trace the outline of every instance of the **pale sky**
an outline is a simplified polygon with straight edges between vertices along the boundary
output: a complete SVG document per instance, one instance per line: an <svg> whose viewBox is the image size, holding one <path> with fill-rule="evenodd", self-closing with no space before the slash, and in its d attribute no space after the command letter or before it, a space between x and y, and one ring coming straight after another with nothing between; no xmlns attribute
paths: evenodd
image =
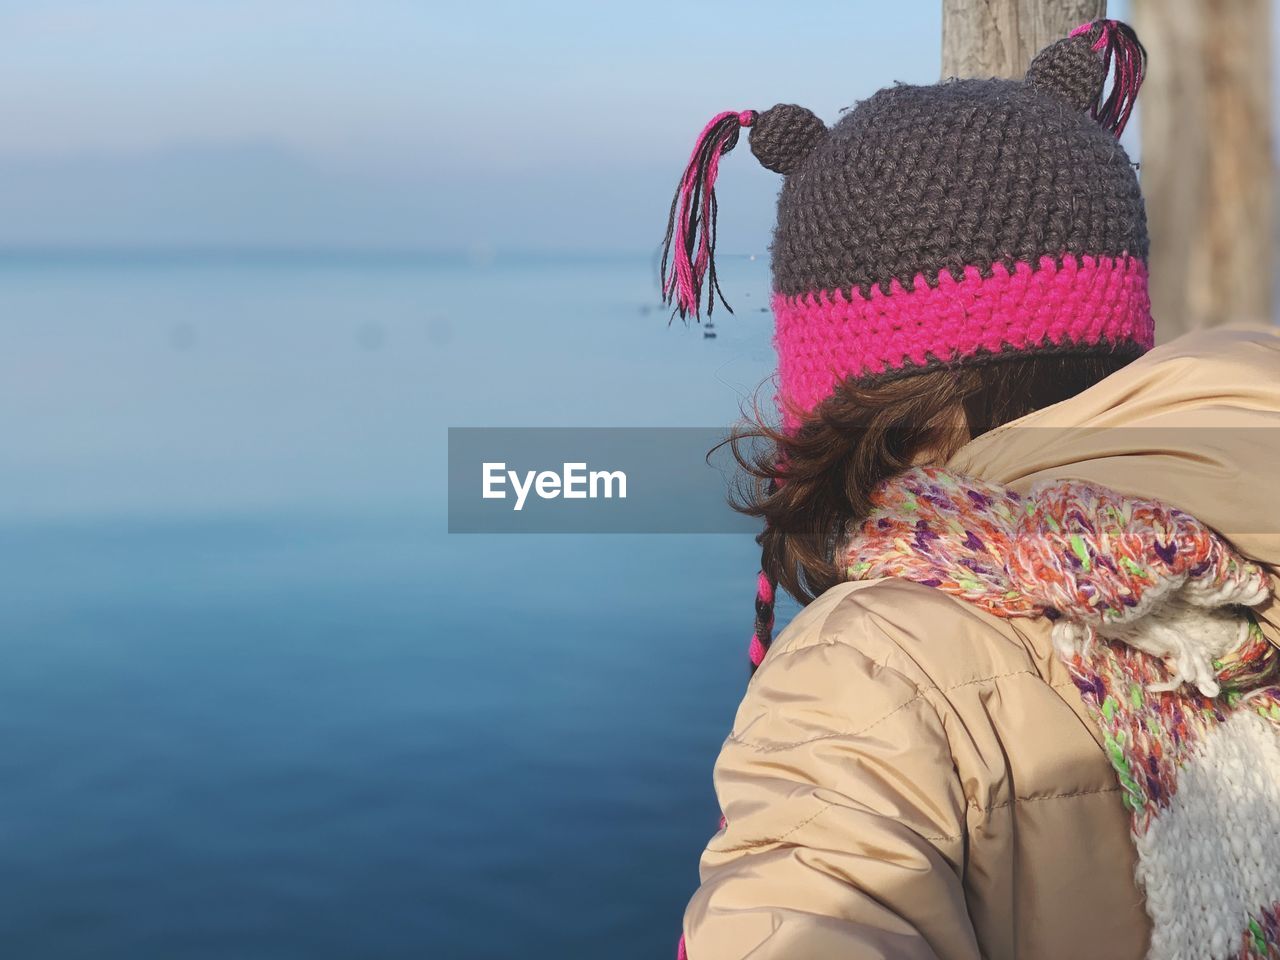
<svg viewBox="0 0 1280 960"><path fill-rule="evenodd" d="M113 3L52 0L38 4L0 3L0 244L253 244L645 250L654 244L675 181L701 124L720 109L763 108L780 101L803 102L832 122L840 109L892 80L933 81L937 72L940 20L937 0L898 3L891 17L872 2L687 2L604 3L581 0L464 3L307 0L122 0ZM725 163L726 231L765 229L775 181L744 152L738 163ZM737 179L746 182L738 198L728 199Z"/></svg>
<svg viewBox="0 0 1280 960"><path fill-rule="evenodd" d="M703 122L717 111L799 102L833 123L842 108L894 81L936 81L940 46L939 0L762 3L757 0L681 0L440 3L402 0L141 0L0 2L0 245L212 245L648 251L657 243L674 183ZM743 150L723 163L720 193L724 250L764 251L777 182Z"/></svg>

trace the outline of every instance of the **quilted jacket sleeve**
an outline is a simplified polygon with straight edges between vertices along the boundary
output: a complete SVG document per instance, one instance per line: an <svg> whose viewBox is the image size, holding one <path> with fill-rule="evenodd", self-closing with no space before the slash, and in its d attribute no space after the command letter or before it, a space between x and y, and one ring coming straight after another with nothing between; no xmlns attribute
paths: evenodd
<svg viewBox="0 0 1280 960"><path fill-rule="evenodd" d="M844 605L839 617L806 611L819 619L783 648L773 650L752 681L715 768L716 788L728 825L712 839L701 861L702 884L685 913L685 930L689 960L834 960L838 958L913 960L977 960L979 954L962 891L965 799L949 748L939 704L910 663L873 622Z"/></svg>

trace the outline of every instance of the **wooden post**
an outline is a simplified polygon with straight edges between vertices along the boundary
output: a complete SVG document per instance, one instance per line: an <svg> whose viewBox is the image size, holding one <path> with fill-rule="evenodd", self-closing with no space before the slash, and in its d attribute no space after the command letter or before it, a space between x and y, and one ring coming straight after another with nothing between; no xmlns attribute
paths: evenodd
<svg viewBox="0 0 1280 960"><path fill-rule="evenodd" d="M1189 330L1231 322L1271 324L1273 315L1274 210L1270 46L1270 0L1201 0L1173 5L1166 0L1133 0L1133 23L1149 54L1148 78L1138 102L1141 121L1141 175L1151 235L1151 289L1158 341L1166 341Z"/></svg>
<svg viewBox="0 0 1280 960"><path fill-rule="evenodd" d="M1052 42L1064 37L1078 24L1105 16L1107 0L942 0L942 74L944 78L1022 77L1035 54Z"/></svg>

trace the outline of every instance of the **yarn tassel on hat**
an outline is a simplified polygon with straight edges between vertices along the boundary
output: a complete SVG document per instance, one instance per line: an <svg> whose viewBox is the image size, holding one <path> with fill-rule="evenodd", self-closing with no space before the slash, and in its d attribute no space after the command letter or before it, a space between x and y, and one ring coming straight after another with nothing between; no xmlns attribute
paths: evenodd
<svg viewBox="0 0 1280 960"><path fill-rule="evenodd" d="M700 306L704 284L708 280L707 305L709 316L717 296L731 313L717 282L714 260L717 206L714 188L720 157L736 145L741 127L750 127L758 114L754 111L727 111L719 114L708 123L699 137L671 205L662 256L663 304L674 304L676 312L684 319L690 314L700 319Z"/></svg>
<svg viewBox="0 0 1280 960"><path fill-rule="evenodd" d="M1097 29L1099 34L1091 49L1102 53L1105 73L1112 77L1111 90L1092 108L1091 115L1100 125L1114 133L1117 138L1121 135L1128 121L1145 75L1146 52L1132 28L1121 21L1103 19L1080 25L1071 32L1072 37L1088 34Z"/></svg>
<svg viewBox="0 0 1280 960"><path fill-rule="evenodd" d="M756 612L754 630L749 647L749 658L753 674L762 662L772 641L776 585L763 569L758 576L755 606Z"/></svg>

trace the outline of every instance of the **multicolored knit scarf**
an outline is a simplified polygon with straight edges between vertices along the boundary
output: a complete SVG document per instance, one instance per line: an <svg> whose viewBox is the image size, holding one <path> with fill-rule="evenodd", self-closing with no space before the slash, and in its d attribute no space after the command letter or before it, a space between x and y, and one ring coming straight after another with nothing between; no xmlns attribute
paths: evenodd
<svg viewBox="0 0 1280 960"><path fill-rule="evenodd" d="M1129 811L1139 857L1138 876L1153 925L1149 957L1164 960L1280 958L1280 657L1246 609L1270 596L1266 575L1195 518L1170 507L1072 480L1038 486L1026 498L995 484L934 468L916 468L880 486L873 511L849 536L842 557L850 580L895 576L935 587L1003 618L1046 617L1053 621L1052 639L1099 728Z"/></svg>

